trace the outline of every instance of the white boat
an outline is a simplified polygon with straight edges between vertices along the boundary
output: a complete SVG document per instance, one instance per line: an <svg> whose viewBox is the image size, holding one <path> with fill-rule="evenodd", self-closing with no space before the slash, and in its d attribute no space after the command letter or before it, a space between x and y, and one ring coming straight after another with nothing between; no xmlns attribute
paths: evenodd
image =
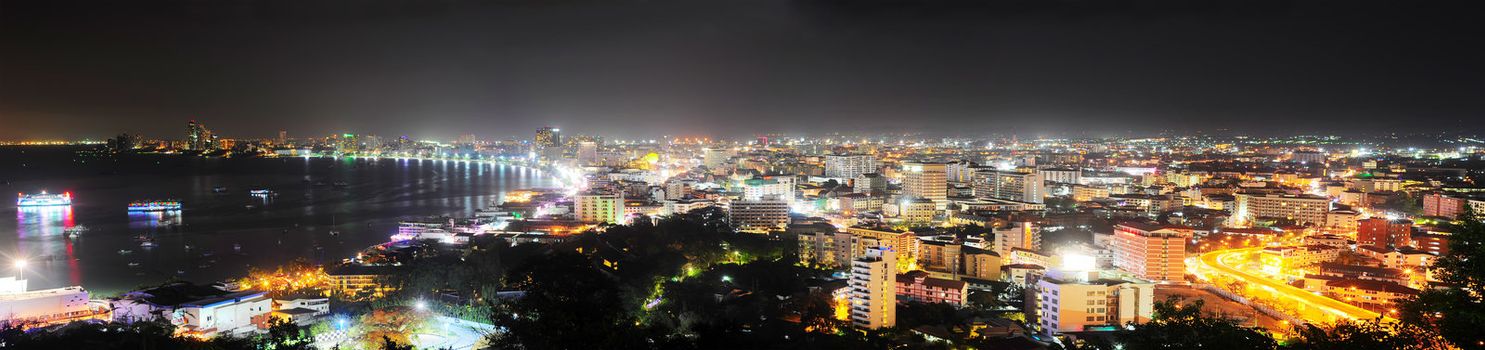
<svg viewBox="0 0 1485 350"><path fill-rule="evenodd" d="M62 194L49 194L43 191L38 194L28 194L18 193L17 207L35 207L58 206L66 206L72 204L72 197L69 191Z"/></svg>

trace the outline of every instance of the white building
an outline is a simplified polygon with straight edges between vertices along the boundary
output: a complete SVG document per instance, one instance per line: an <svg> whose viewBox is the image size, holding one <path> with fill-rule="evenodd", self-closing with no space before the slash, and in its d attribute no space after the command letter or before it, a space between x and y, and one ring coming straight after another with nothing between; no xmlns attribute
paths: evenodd
<svg viewBox="0 0 1485 350"><path fill-rule="evenodd" d="M181 283L175 283L164 286L127 293L120 297L110 300L113 321L127 323L139 321L165 320L179 327L183 331L210 337L220 334L243 334L265 329L273 309L272 301L263 291L227 292L210 287Z"/></svg>
<svg viewBox="0 0 1485 350"><path fill-rule="evenodd" d="M1235 195L1235 211L1229 219L1229 226L1247 226L1252 224L1254 220L1262 218L1277 219L1289 219L1300 225L1308 224L1325 225L1327 220L1327 213L1330 207L1330 200L1324 197L1308 195L1255 194L1239 193Z"/></svg>
<svg viewBox="0 0 1485 350"><path fill-rule="evenodd" d="M605 223L618 224L623 222L624 208L624 201L621 195L612 193L593 191L577 194L574 206L577 221L592 223Z"/></svg>
<svg viewBox="0 0 1485 350"><path fill-rule="evenodd" d="M733 150L729 148L707 148L703 150L703 165L710 169L718 169L723 167L723 165L727 164L734 154Z"/></svg>
<svg viewBox="0 0 1485 350"><path fill-rule="evenodd" d="M1148 322L1153 312L1154 298L1154 283L1140 280L1105 278L1101 271L1067 271L1059 269L1049 269L1046 275L1039 278L1027 290L1026 300L1028 313L1028 321L1043 334L1058 334L1066 332L1079 332L1096 329L1089 327L1115 327L1131 322Z"/></svg>
<svg viewBox="0 0 1485 350"><path fill-rule="evenodd" d="M926 198L935 202L940 210L947 205L947 177L945 163L905 162L902 167L903 172L902 185L902 194L906 197L915 197Z"/></svg>
<svg viewBox="0 0 1485 350"><path fill-rule="evenodd" d="M1012 256L1013 249L1021 249L1033 251L1041 251L1041 234L1040 229L1035 223L1027 221L1020 221L1016 222L1009 222L1006 226L994 229L994 244L993 249L1002 256Z"/></svg>
<svg viewBox="0 0 1485 350"><path fill-rule="evenodd" d="M974 173L973 188L975 197L1001 199L1033 203L1043 203L1045 187L1040 175L1033 173L1025 173L1010 171L1004 171L987 168L981 168Z"/></svg>
<svg viewBox="0 0 1485 350"><path fill-rule="evenodd" d="M715 201L700 199L679 199L677 200L669 200L662 202L661 215L667 215L684 214L696 209L714 206L718 205Z"/></svg>
<svg viewBox="0 0 1485 350"><path fill-rule="evenodd" d="M863 154L847 154L843 155L826 155L824 176L834 178L852 179L867 173L876 173L878 164L874 156Z"/></svg>
<svg viewBox="0 0 1485 350"><path fill-rule="evenodd" d="M768 199L789 202L793 202L795 186L791 178L787 177L777 177L769 179L752 179L744 180L742 184L743 192L743 200L750 201L758 201Z"/></svg>
<svg viewBox="0 0 1485 350"><path fill-rule="evenodd" d="M896 259L894 249L887 247L868 248L864 255L852 261L849 283L850 293L850 319L856 327L867 329L893 328L896 323L895 307L896 303Z"/></svg>
<svg viewBox="0 0 1485 350"><path fill-rule="evenodd" d="M1038 175L1045 181L1052 182L1070 184L1078 184L1081 179L1081 169L1065 168L1044 168L1037 171Z"/></svg>
<svg viewBox="0 0 1485 350"><path fill-rule="evenodd" d="M48 324L65 322L74 319L87 317L93 314L89 306L89 293L78 286L32 291L27 291L27 281L13 277L0 278L0 321L13 324L30 323Z"/></svg>

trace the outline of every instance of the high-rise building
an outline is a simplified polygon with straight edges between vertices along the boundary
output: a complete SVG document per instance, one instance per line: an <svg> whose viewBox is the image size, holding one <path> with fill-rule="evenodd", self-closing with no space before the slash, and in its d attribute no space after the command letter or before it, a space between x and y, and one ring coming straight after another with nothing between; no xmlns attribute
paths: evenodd
<svg viewBox="0 0 1485 350"><path fill-rule="evenodd" d="M187 127L187 149L195 151L208 151L215 148L215 138L212 132L202 124L198 123L194 120L189 120Z"/></svg>
<svg viewBox="0 0 1485 350"><path fill-rule="evenodd" d="M784 176L777 176L770 178L759 178L744 180L742 185L743 189L743 200L748 201L758 201L766 199L780 200L787 202L792 202L795 196L794 191L794 185L792 177Z"/></svg>
<svg viewBox="0 0 1485 350"><path fill-rule="evenodd" d="M538 155L544 160L550 161L559 159L563 157L563 141L560 133L560 129L548 126L538 129L533 140L533 152Z"/></svg>
<svg viewBox="0 0 1485 350"><path fill-rule="evenodd" d="M907 272L917 259L918 246L920 242L912 231L900 231L886 228L850 227L845 230L853 236L853 256L863 256L870 247L888 247L893 249L897 261L895 266L902 272Z"/></svg>
<svg viewBox="0 0 1485 350"><path fill-rule="evenodd" d="M877 172L877 162L874 156L863 154L849 154L839 155L834 154L825 156L825 164L824 177L852 179L864 174Z"/></svg>
<svg viewBox="0 0 1485 350"><path fill-rule="evenodd" d="M1078 184L1081 178L1081 170L1073 168L1045 168L1037 170L1037 172L1044 181L1069 184Z"/></svg>
<svg viewBox="0 0 1485 350"><path fill-rule="evenodd" d="M703 149L703 165L710 169L717 169L721 168L726 164L734 154L733 149L722 147L712 147Z"/></svg>
<svg viewBox="0 0 1485 350"><path fill-rule="evenodd" d="M1002 256L1009 256L1014 249L1021 249L1033 251L1041 251L1041 236L1040 229L1034 222L1026 221L1015 221L1009 222L1004 226L994 229L994 250Z"/></svg>
<svg viewBox="0 0 1485 350"><path fill-rule="evenodd" d="M280 130L278 133L277 144L282 145L284 145L288 143L287 132L284 130Z"/></svg>
<svg viewBox="0 0 1485 350"><path fill-rule="evenodd" d="M1126 222L1116 225L1113 240L1113 265L1117 268L1143 278L1156 281L1175 282L1184 281L1186 250L1185 242L1192 236L1191 230L1183 227L1165 226L1142 222Z"/></svg>
<svg viewBox="0 0 1485 350"><path fill-rule="evenodd" d="M1120 326L1131 322L1140 323L1149 321L1153 313L1154 301L1154 283L1140 280L1103 278L1099 271L1064 271L1052 269L1045 275L1035 279L1026 290L1027 315L1032 327L1044 334L1053 335L1068 332L1084 332L1095 326Z"/></svg>
<svg viewBox="0 0 1485 350"><path fill-rule="evenodd" d="M938 208L939 204L927 198L915 197L910 197L904 199L898 203L899 217L903 222L924 224L932 222L939 212Z"/></svg>
<svg viewBox="0 0 1485 350"><path fill-rule="evenodd" d="M850 295L849 300L851 321L856 327L866 329L877 329L894 327L896 323L896 278L897 272L894 266L897 259L891 247L875 247L867 249L864 255L853 260L849 281Z"/></svg>
<svg viewBox="0 0 1485 350"><path fill-rule="evenodd" d="M597 165L599 162L597 147L597 143L592 141L583 141L578 143L577 155L578 164L584 166L590 166Z"/></svg>
<svg viewBox="0 0 1485 350"><path fill-rule="evenodd" d="M789 222L789 203L783 200L765 199L764 200L752 201L743 200L731 202L728 206L729 216L733 226L739 231L761 233L784 230Z"/></svg>
<svg viewBox="0 0 1485 350"><path fill-rule="evenodd" d="M947 177L945 163L911 162L904 162L903 167L902 194L906 197L913 197L924 198L934 201L940 209L947 205Z"/></svg>
<svg viewBox="0 0 1485 350"><path fill-rule="evenodd" d="M865 173L856 177L853 181L853 192L857 193L874 194L885 192L887 188L887 182L886 178L876 173Z"/></svg>
<svg viewBox="0 0 1485 350"><path fill-rule="evenodd" d="M533 140L535 144L540 147L560 147L562 144L560 129L554 127L549 126L538 129Z"/></svg>
<svg viewBox="0 0 1485 350"><path fill-rule="evenodd" d="M959 184L964 183L970 183L973 178L973 174L976 168L975 163L969 161L962 160L945 163L947 182Z"/></svg>
<svg viewBox="0 0 1485 350"><path fill-rule="evenodd" d="M578 221L590 223L604 223L619 224L623 223L624 209L624 198L618 194L594 190L577 194L575 202L575 215Z"/></svg>
<svg viewBox="0 0 1485 350"><path fill-rule="evenodd" d="M1309 224L1324 225L1326 221L1326 214L1329 210L1330 200L1324 197L1308 195L1261 194L1244 193L1234 194L1235 200L1235 211L1229 219L1229 226L1248 226L1258 219L1284 219L1291 220L1300 225Z"/></svg>
<svg viewBox="0 0 1485 350"><path fill-rule="evenodd" d="M1358 221L1357 244L1364 246L1369 246L1388 249L1409 246L1412 232L1412 222L1407 220L1389 220L1385 218L1375 217Z"/></svg>
<svg viewBox="0 0 1485 350"><path fill-rule="evenodd" d="M974 172L973 189L974 195L979 198L989 198L1009 200L1032 203L1043 203L1044 184L1040 175L1034 172L1027 173L1010 171L1003 171L990 168L981 168Z"/></svg>
<svg viewBox="0 0 1485 350"><path fill-rule="evenodd" d="M794 232L799 241L799 261L832 268L844 267L849 264L852 257L853 240L851 233L839 232L832 224L824 223L816 227L807 226L796 228L796 225L790 225L788 231Z"/></svg>

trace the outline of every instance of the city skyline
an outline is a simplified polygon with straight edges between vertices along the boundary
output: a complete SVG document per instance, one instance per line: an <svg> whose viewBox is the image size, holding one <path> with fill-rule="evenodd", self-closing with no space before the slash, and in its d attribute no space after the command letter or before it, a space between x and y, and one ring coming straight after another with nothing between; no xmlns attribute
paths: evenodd
<svg viewBox="0 0 1485 350"><path fill-rule="evenodd" d="M1481 24L1451 6L1420 8L1384 2L1193 4L1141 1L1113 5L871 1L850 3L824 0L753 2L575 2L546 6L520 3L444 2L261 2L256 6L198 8L176 2L147 2L140 6L54 2L0 2L0 117L6 121L0 139L106 137L122 132L150 135L173 134L181 120L198 119L238 137L270 137L282 129L301 136L346 132L450 138L463 134L520 135L542 125L566 125L575 132L656 138L655 133L733 137L767 133L868 132L886 130L954 135L1008 133L1099 137L1216 129L1253 134L1327 132L1468 130L1485 108L1477 96L1485 92L1485 52L1470 36Z"/></svg>

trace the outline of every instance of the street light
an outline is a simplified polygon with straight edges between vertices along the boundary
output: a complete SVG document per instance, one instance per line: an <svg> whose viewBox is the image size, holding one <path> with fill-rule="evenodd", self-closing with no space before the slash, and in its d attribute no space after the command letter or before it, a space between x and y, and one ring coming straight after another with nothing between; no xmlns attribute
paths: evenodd
<svg viewBox="0 0 1485 350"><path fill-rule="evenodd" d="M28 262L24 259L16 259L13 261L13 265L15 269L19 270L23 269L27 266Z"/></svg>
<svg viewBox="0 0 1485 350"><path fill-rule="evenodd" d="M425 301L420 299L415 302L414 306L417 311L424 311L427 309L427 305Z"/></svg>

